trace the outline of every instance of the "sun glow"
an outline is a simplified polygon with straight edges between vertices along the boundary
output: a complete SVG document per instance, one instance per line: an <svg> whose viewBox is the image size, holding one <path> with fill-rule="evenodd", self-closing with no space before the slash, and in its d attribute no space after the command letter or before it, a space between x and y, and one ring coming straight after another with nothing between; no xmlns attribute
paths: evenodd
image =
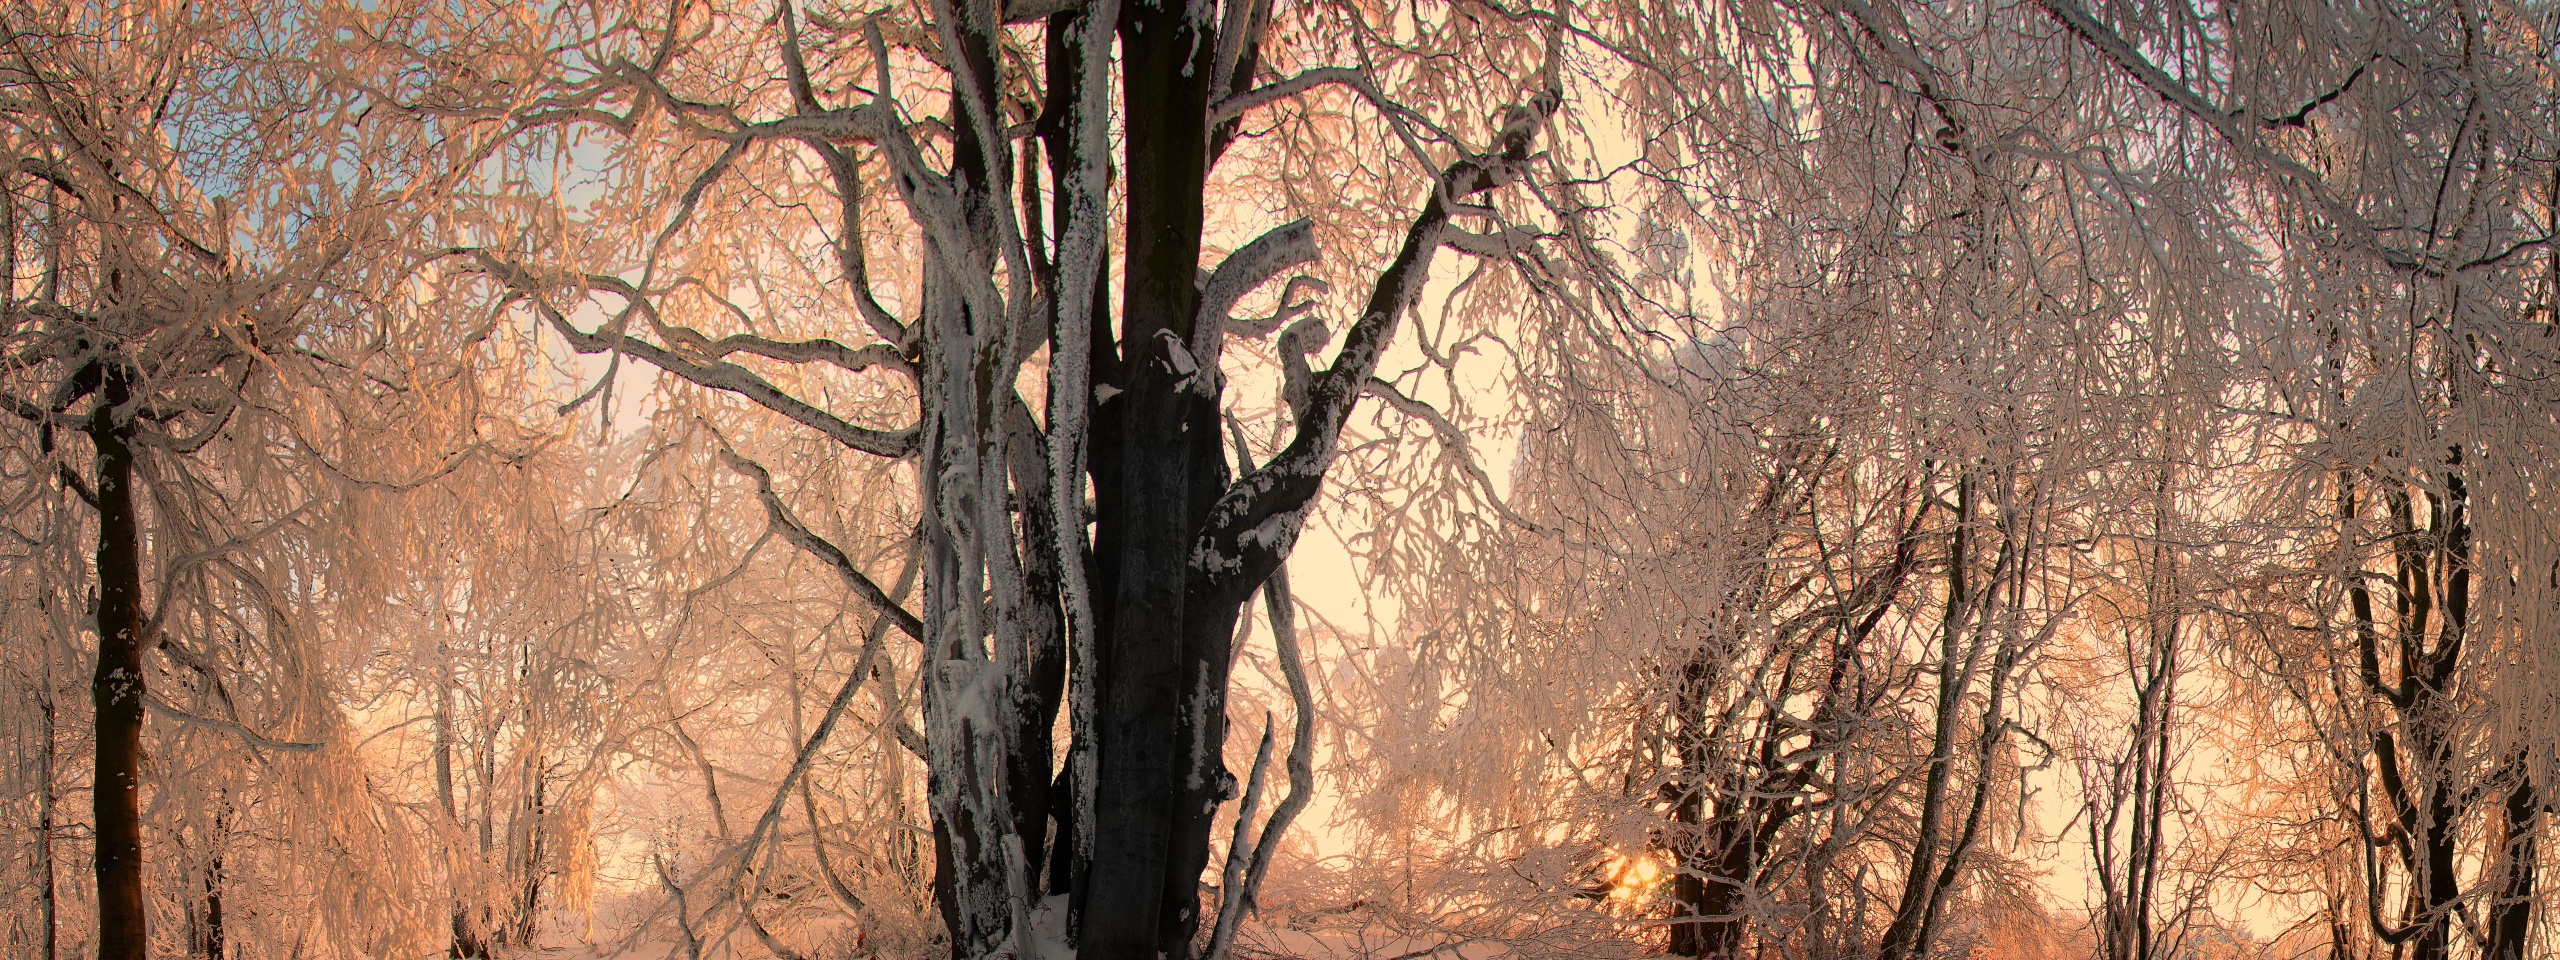
<svg viewBox="0 0 2560 960"><path fill-rule="evenodd" d="M1648 852L1631 855L1612 849L1608 861L1609 891L1608 896L1611 901L1624 904L1633 904L1650 898L1657 883L1667 871L1658 855Z"/></svg>

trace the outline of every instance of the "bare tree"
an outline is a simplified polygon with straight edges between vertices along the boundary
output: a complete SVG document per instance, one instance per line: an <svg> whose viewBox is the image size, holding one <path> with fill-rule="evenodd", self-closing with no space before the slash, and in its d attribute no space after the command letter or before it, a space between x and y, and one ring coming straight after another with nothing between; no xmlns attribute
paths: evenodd
<svg viewBox="0 0 2560 960"><path fill-rule="evenodd" d="M90 783L98 957L137 958L151 952L150 821L179 810L166 835L189 854L175 871L193 879L165 890L190 919L189 950L219 956L230 938L223 904L240 799L221 784L252 776L284 788L236 752L215 777L153 786L150 715L173 724L162 743L217 741L251 753L312 753L332 716L298 658L311 652L295 629L296 589L277 569L295 552L265 553L312 512L310 475L272 468L270 452L297 439L285 394L336 379L329 362L351 313L395 275L366 250L428 194L446 147L365 119L365 56L341 57L331 7L278 17L252 5L64 7L13 3L0 10L0 138L8 154L0 186L0 399L12 415L11 447L38 468L15 478L10 512L43 511L42 537L86 536L91 546L76 559L53 542L12 558L12 572L37 578L24 613L31 643L72 650L62 610L94 620L95 647L80 651L90 675L95 771Z"/></svg>
<svg viewBox="0 0 2560 960"><path fill-rule="evenodd" d="M582 251L537 251L496 220L457 251L577 351L640 365L818 431L852 455L911 460L922 514L923 603L910 612L791 507L786 485L752 460L739 463L788 540L839 568L848 585L923 647L921 723L937 850L936 894L955 954L1029 953L1036 910L1065 909L1075 943L1096 957L1188 954L1203 925L1198 893L1217 811L1238 786L1222 760L1237 613L1286 558L1340 445L1344 425L1460 218L1498 217L1486 203L1522 177L1559 101L1553 14L1493 13L1439 26L1426 48L1485 48L1484 78L1420 110L1398 99L1396 63L1433 55L1372 42L1370 12L1351 36L1242 0L1217 9L1139 3L1012 9L985 4L898 6L841 17L782 6L605 10L566 42L578 65L523 79L538 93L488 122L521 128L537 153L575 134L613 137L600 204L624 235L590 233ZM1321 235L1355 251L1377 236L1288 221L1204 262L1217 230L1209 200L1229 194L1220 160L1271 179L1334 157L1400 171L1403 213L1328 366L1308 371L1303 358L1330 338L1293 283L1263 320L1235 318L1246 296L1317 259ZM1225 447L1230 345L1278 333L1289 431L1278 445L1230 465ZM1327 152L1315 129L1353 120L1378 134L1374 148ZM886 228L865 188L882 179L903 222ZM761 196L826 215L771 223ZM785 293L738 263L766 265L805 284ZM1052 731L1063 710L1073 735L1067 755L1053 756ZM834 407L834 390L879 401ZM613 373L596 390L611 416ZM1342 259L1335 276L1373 270Z"/></svg>

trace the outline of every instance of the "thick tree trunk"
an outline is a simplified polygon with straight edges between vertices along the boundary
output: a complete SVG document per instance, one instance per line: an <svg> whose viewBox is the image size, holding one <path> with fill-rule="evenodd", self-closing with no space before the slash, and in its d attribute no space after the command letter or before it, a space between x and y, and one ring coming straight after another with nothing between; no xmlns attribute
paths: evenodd
<svg viewBox="0 0 2560 960"><path fill-rule="evenodd" d="M1674 914L1668 953L1679 957L1722 958L1733 956L1744 931L1744 919L1737 914L1738 902L1749 867L1728 833L1738 823L1720 817L1705 825L1703 842L1680 851L1671 890ZM1691 813L1685 823L1698 824L1697 814Z"/></svg>
<svg viewBox="0 0 2560 960"><path fill-rule="evenodd" d="M1190 610L1191 555L1195 537L1225 478L1214 393L1188 352L1197 300L1206 142L1206 88L1214 47L1202 7L1140 2L1122 10L1123 89L1128 182L1120 373L1116 443L1095 449L1092 474L1109 488L1098 518L1115 581L1096 600L1113 608L1101 639L1100 764L1089 887L1084 898L1080 955L1087 960L1151 960L1188 957L1198 921L1198 877L1207 860L1208 820L1186 815L1204 791L1224 790L1224 782L1202 782L1197 745L1223 723L1223 648L1237 609Z"/></svg>
<svg viewBox="0 0 2560 960"><path fill-rule="evenodd" d="M95 558L98 576L98 661L92 684L96 731L96 770L92 788L100 960L146 960L149 942L142 877L139 771L144 706L142 581L138 518L133 493L134 462L130 425L116 421L116 413L133 399L128 374L116 367L106 370L100 402L88 428L97 452L95 493L98 501L99 535Z"/></svg>
<svg viewBox="0 0 2560 960"><path fill-rule="evenodd" d="M1713 671L1704 650L1690 656L1681 671L1674 712L1682 779L1671 786L1676 840L1673 846L1674 874L1671 883L1672 918L1668 953L1688 957L1723 957L1731 951L1738 933L1731 911L1730 883L1717 851L1721 848L1722 821L1712 813L1710 771L1714 757L1706 741L1705 719L1713 709L1704 696Z"/></svg>

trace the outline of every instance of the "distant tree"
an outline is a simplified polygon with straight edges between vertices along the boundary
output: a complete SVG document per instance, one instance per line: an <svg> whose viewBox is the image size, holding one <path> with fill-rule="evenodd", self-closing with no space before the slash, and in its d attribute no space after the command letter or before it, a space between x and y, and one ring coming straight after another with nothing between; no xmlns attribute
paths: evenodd
<svg viewBox="0 0 2560 960"><path fill-rule="evenodd" d="M2287 689L2333 780L2330 794L2355 863L2336 950L2424 958L2533 956L2539 845L2552 777L2547 710L2512 707L2546 670L2551 596L2551 513L2535 489L2553 448L2549 331L2560 296L2560 102L2548 81L2552 12L2526 4L2316 11L2169 6L2137 17L2063 0L2039 0L2039 7L2072 46L2067 56L2144 95L2154 116L2201 152L2220 154L2247 186L2232 201L2269 245L2270 315L2237 331L2239 364L2258 373L2238 394L2280 471L2265 495L2291 529L2269 534L2321 558L2286 594L2295 605L2258 654L2264 678Z"/></svg>

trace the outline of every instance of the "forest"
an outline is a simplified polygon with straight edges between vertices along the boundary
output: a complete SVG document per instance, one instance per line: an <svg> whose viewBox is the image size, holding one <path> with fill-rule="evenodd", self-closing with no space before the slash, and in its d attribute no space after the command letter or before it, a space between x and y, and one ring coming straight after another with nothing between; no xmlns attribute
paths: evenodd
<svg viewBox="0 0 2560 960"><path fill-rule="evenodd" d="M2559 955L2560 605L2560 2L2540 0L0 0L0 954L37 960L1633 960L2516 960Z"/></svg>

